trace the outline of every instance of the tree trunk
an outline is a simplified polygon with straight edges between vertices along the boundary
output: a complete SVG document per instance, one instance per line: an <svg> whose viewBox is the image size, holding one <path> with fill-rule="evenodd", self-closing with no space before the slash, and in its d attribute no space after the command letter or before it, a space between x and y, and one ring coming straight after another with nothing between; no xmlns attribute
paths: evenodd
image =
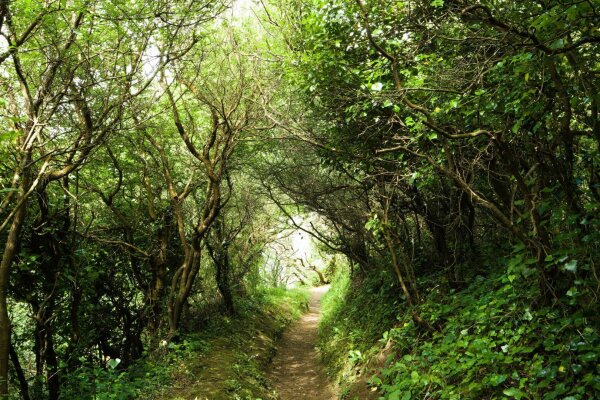
<svg viewBox="0 0 600 400"><path fill-rule="evenodd" d="M215 259L216 274L216 278L218 289L222 296L224 309L227 315L235 315L235 309L230 285L229 258L226 249L222 249L222 254Z"/></svg>
<svg viewBox="0 0 600 400"><path fill-rule="evenodd" d="M190 246L186 251L185 258L182 265L175 274L172 281L170 297L168 303L169 331L169 336L175 337L180 324L183 307L189 296L191 289L199 270L200 258L200 250Z"/></svg>
<svg viewBox="0 0 600 400"><path fill-rule="evenodd" d="M57 356L54 348L53 337L50 327L46 325L43 329L44 341L44 352L46 363L46 373L48 392L48 400L58 400L60 395L60 381Z"/></svg>
<svg viewBox="0 0 600 400"><path fill-rule="evenodd" d="M7 300L10 269L20 244L20 232L26 215L27 201L23 201L13 218L8 235L0 266L0 398L8 398L8 374L11 333L11 324L7 308ZM21 184L21 188L27 187L27 182ZM25 190L22 189L22 196L25 196Z"/></svg>
<svg viewBox="0 0 600 400"><path fill-rule="evenodd" d="M29 387L22 367L19 360L18 355L12 343L10 346L10 357L18 379L21 392L21 396L23 400L30 400Z"/></svg>
<svg viewBox="0 0 600 400"><path fill-rule="evenodd" d="M172 211L169 207L166 211L162 220L162 225L157 233L157 236L159 245L156 254L153 254L150 259L150 266L152 274L152 279L148 293L149 309L149 328L150 332L155 332L160 328L162 320L163 305L166 282L168 263L168 252L170 244L171 230L173 216ZM155 213L150 199L149 201L152 219L156 221Z"/></svg>
<svg viewBox="0 0 600 400"><path fill-rule="evenodd" d="M319 279L319 283L322 285L326 285L330 283L325 279L325 278L322 272L317 269L316 267L311 265L311 266L308 267L310 268L317 274Z"/></svg>
<svg viewBox="0 0 600 400"><path fill-rule="evenodd" d="M148 295L149 307L149 328L150 332L156 332L161 326L162 306L167 268L166 262L160 256L152 257L150 261L152 274L152 280L150 286Z"/></svg>

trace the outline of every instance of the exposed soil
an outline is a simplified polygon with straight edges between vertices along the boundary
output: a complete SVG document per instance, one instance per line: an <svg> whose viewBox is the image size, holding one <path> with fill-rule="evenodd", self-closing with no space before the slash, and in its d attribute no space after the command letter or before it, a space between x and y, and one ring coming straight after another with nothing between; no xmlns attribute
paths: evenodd
<svg viewBox="0 0 600 400"><path fill-rule="evenodd" d="M320 299L329 288L328 286L323 286L311 289L311 294L308 312L299 320L287 329L279 343L277 354L273 360L270 379L279 396L280 400L333 400L337 398L333 389L328 381L324 370L319 360L319 355L315 347L317 341L318 325L321 316L320 311Z"/></svg>

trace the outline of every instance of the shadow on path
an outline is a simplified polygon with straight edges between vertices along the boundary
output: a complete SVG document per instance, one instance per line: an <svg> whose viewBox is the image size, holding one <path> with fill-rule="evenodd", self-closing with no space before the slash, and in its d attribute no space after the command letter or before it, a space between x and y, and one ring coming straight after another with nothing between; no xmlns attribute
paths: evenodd
<svg viewBox="0 0 600 400"><path fill-rule="evenodd" d="M320 299L330 286L321 286L310 290L310 295L309 311L287 330L280 341L277 354L273 360L270 378L281 400L333 400L337 398L319 361L319 356L315 346L317 341L319 320L321 316L320 311Z"/></svg>

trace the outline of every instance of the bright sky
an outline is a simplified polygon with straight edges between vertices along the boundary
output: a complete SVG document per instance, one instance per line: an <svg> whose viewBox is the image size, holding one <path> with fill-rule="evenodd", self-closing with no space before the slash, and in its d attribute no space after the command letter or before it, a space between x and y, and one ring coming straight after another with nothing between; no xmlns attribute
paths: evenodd
<svg viewBox="0 0 600 400"><path fill-rule="evenodd" d="M298 268L305 271L308 276L312 272L304 270L307 266L311 265L320 269L324 268L331 256L318 253L316 239L301 229L295 228L287 224L284 218L280 221L286 224L289 229L282 231L278 240L270 244L267 248L266 253L269 257L266 262L265 267L267 271L272 271L279 266L283 267L280 271L281 277L284 281L286 276L290 276L287 281L289 286L293 286L298 282L297 278L290 275L294 272L294 268ZM321 229L325 229L318 215L314 213L308 214L294 215L294 223L300 226L304 229L311 229L311 223ZM303 261L305 266L301 266Z"/></svg>
<svg viewBox="0 0 600 400"><path fill-rule="evenodd" d="M244 19L253 16L252 9L260 5L257 1L251 0L234 0L231 11L232 15L235 19Z"/></svg>
<svg viewBox="0 0 600 400"><path fill-rule="evenodd" d="M298 230L294 232L292 240L292 248L294 255L298 258L302 258L303 260L308 261L311 255L311 250L312 244L309 235L304 232Z"/></svg>

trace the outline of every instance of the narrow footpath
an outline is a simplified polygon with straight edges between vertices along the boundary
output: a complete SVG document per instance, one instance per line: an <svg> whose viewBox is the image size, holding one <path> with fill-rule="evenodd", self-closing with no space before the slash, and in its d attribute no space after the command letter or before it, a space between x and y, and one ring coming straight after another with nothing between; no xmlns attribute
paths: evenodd
<svg viewBox="0 0 600 400"><path fill-rule="evenodd" d="M320 308L320 299L329 288L327 285L316 288L312 288L310 297L309 310L301 319L292 325L284 334L280 342L277 354L273 360L272 368L270 374L270 379L278 393L280 400L332 400L336 399L334 392L319 361L319 356L315 346L317 341L319 321L321 317Z"/></svg>

